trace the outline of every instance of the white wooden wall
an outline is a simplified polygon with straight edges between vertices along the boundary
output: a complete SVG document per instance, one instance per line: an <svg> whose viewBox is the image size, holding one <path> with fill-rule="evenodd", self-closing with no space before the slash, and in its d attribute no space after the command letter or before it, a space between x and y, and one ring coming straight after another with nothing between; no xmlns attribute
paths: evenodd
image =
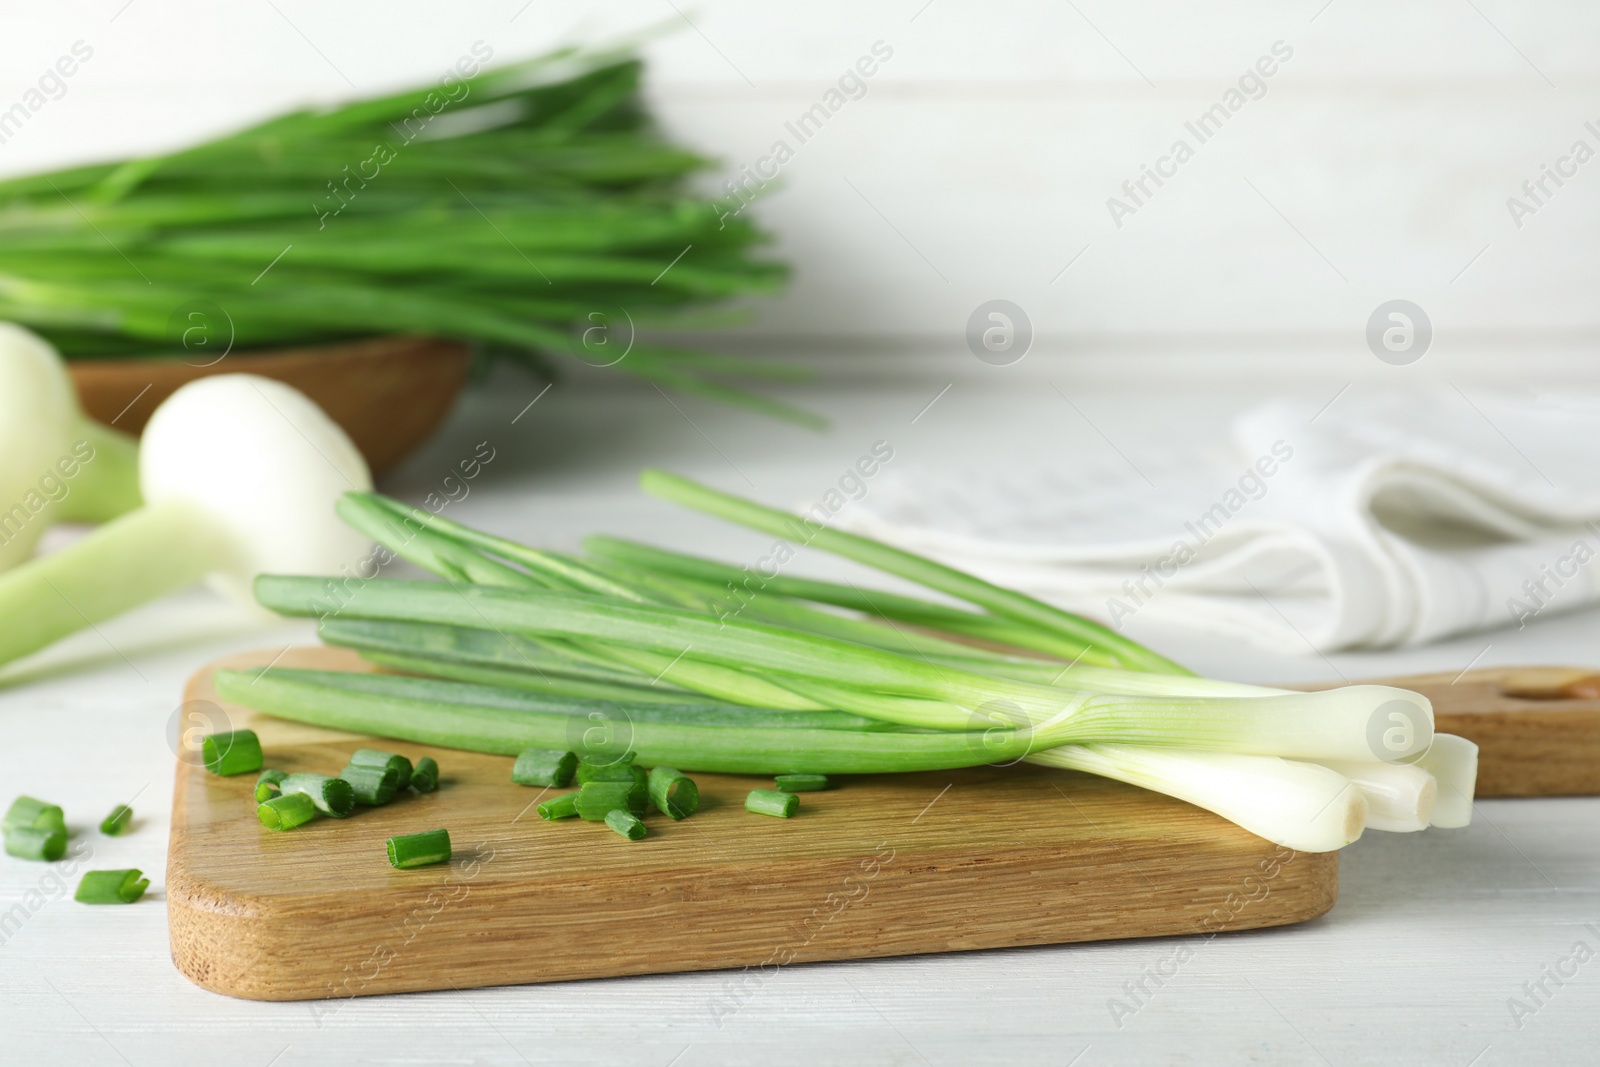
<svg viewBox="0 0 1600 1067"><path fill-rule="evenodd" d="M605 3L486 0L449 5L308 0L98 0L62 5L6 5L0 37L0 112L78 39L96 50L56 99L0 148L0 174L180 143L307 98L330 99L432 77L481 38L503 58L652 25L671 30L649 47L658 109L678 136L730 161L754 164L781 137L798 147L776 193L757 208L798 272L787 296L758 306L748 332L793 348L872 345L958 352L968 313L988 298L1012 299L1031 315L1041 346L1114 359L1121 353L1164 349L1198 355L1255 351L1291 364L1319 353L1363 353L1366 317L1386 299L1413 299L1433 317L1439 351L1474 349L1526 371L1584 361L1600 332L1600 159L1583 166L1518 228L1505 202L1581 139L1600 152L1600 55L1600 4L1474 0L1250 2L948 0ZM784 125L818 101L841 74L880 42L894 54L809 142L799 146ZM1279 41L1294 53L1207 144L1183 129ZM1105 202L1184 136L1195 157L1118 229Z"/></svg>

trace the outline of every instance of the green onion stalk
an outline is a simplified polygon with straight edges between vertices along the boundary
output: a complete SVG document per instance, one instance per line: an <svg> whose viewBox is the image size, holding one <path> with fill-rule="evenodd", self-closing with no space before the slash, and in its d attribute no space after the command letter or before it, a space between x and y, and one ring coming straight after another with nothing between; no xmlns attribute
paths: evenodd
<svg viewBox="0 0 1600 1067"><path fill-rule="evenodd" d="M666 388L696 393L811 426L821 420L740 384L804 377L794 368L658 343L647 332L707 325L715 305L780 289L787 270L757 253L766 238L745 212L731 214L693 188L712 161L670 142L652 120L641 92L642 64L624 49L559 52L489 69L492 50L481 44L436 83L336 106L295 111L203 143L156 156L110 161L0 181L0 318L31 326L69 358L169 354L212 360L229 351L331 342L375 334L410 333L457 339L544 371L564 357L622 370Z"/></svg>
<svg viewBox="0 0 1600 1067"><path fill-rule="evenodd" d="M1008 725L1027 728L1043 742L1100 741L1158 744L1306 758L1359 759L1370 754L1364 726L1383 703L1400 700L1426 714L1423 698L1386 686L1354 686L1339 690L1254 697L1187 697L1130 695L1021 682L926 663L900 654L764 624L722 620L688 610L627 603L588 594L374 578L340 608L340 617L389 621L407 620L595 642L723 668L731 675L750 675L804 695L817 694L841 710L914 727L960 730ZM315 615L324 590L320 579L264 576L255 585L261 604L284 615Z"/></svg>
<svg viewBox="0 0 1600 1067"><path fill-rule="evenodd" d="M317 618L322 637L402 674L304 671L219 672L221 696L285 718L424 743L514 756L528 749L634 751L645 765L742 774L894 773L1023 761L1106 776L1189 800L1276 842L1311 852L1343 847L1367 827L1408 831L1428 825L1435 794L1471 795L1475 765L1451 738L1430 771L1404 765L1426 760L1434 742L1431 706L1417 693L1370 684L1305 694L1202 678L1087 619L863 537L807 529L808 543L905 578L970 606L785 577L751 591L741 611L724 610L723 589L742 572L708 561L611 539L590 539L584 557L526 547L369 493L351 493L338 504L343 519L396 554L440 575L443 582L263 576L254 585L259 603L282 614ZM720 516L784 536L803 520L667 475L647 473L646 485ZM1375 754L1372 725L1398 716L1408 727L1398 745Z"/></svg>

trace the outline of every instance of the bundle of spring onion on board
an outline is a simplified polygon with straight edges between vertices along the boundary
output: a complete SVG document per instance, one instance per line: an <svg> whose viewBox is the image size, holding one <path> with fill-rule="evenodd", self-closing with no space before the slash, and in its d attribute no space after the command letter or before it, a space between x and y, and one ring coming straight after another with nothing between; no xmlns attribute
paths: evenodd
<svg viewBox="0 0 1600 1067"><path fill-rule="evenodd" d="M710 162L663 139L640 97L641 63L623 54L564 51L482 72L492 50L481 43L433 85L331 108L298 111L181 151L0 181L0 318L31 326L70 358L182 352L191 330L225 331L234 350L328 342L377 334L411 333L466 341L546 367L551 356L580 358L619 369L672 389L694 392L808 423L816 420L728 381L795 376L793 368L644 342L633 330L687 323L708 304L778 288L785 269L752 254L762 237L744 213L734 217L691 191L689 181Z"/></svg>
<svg viewBox="0 0 1600 1067"><path fill-rule="evenodd" d="M220 697L273 716L419 743L511 756L530 748L586 750L593 719L628 723L627 746L641 764L740 774L893 773L1023 761L1098 774L1185 799L1277 843L1303 851L1337 850L1369 828L1396 831L1465 825L1470 816L1477 750L1469 741L1433 732L1432 709L1417 693L1372 684L1306 694L1206 679L1091 621L903 551L653 470L642 477L647 491L747 526L855 560L943 595L941 600L744 569L610 537L591 537L582 556L527 547L370 493L349 493L337 505L343 520L380 545L362 566L337 578L262 575L254 585L260 604L285 615L317 618L324 641L356 650L389 674L283 668L216 673ZM444 581L409 581L366 576L396 556L418 564Z"/></svg>

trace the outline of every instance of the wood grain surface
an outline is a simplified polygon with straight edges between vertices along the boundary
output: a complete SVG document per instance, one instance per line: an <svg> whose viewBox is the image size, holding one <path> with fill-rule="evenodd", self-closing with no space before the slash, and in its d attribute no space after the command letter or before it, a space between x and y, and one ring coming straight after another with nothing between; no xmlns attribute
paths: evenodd
<svg viewBox="0 0 1600 1067"><path fill-rule="evenodd" d="M252 373L284 382L306 394L349 434L376 474L388 469L425 441L448 413L466 379L471 359L469 347L456 342L413 336L389 336L340 344L230 353L221 358L189 361L179 357L73 360L68 365L84 411L93 418L137 435L157 406L181 386L200 377L228 373Z"/></svg>
<svg viewBox="0 0 1600 1067"><path fill-rule="evenodd" d="M800 815L785 821L749 814L742 809L744 793L771 780L699 774L702 810L681 823L651 817L649 838L629 843L598 824L540 821L531 807L543 792L509 784L509 759L393 742L383 747L440 761L440 790L279 834L265 830L254 819L253 775L218 779L187 758L178 762L166 886L172 956L181 972L207 989L251 999L290 1000L725 968L773 969L789 963L1162 935L1199 935L1301 922L1327 912L1336 899L1338 854L1299 854L1273 845L1187 803L1099 778L1029 766L841 779L838 789L803 795ZM269 663L362 670L360 659L345 650L309 648L244 654L214 663L191 678L185 697L192 721L257 730L271 767L337 773L349 752L372 739L267 718L216 700L211 670ZM386 837L440 827L450 830L456 853L450 865L396 872L385 862Z"/></svg>
<svg viewBox="0 0 1600 1067"><path fill-rule="evenodd" d="M1378 681L1422 693L1433 703L1438 731L1462 735L1480 746L1477 797L1514 797L1600 794L1600 677L1594 670L1569 667L1517 667L1395 677Z"/></svg>

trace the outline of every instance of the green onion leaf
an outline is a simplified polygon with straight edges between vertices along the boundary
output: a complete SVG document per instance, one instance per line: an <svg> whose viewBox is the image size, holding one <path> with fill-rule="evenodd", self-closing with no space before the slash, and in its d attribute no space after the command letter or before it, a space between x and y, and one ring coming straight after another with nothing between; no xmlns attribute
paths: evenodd
<svg viewBox="0 0 1600 1067"><path fill-rule="evenodd" d="M132 822L133 812L130 806L123 804L118 804L100 824L100 831L107 836L120 836L128 829Z"/></svg>
<svg viewBox="0 0 1600 1067"><path fill-rule="evenodd" d="M451 858L452 850L448 832L445 828L389 838L386 843L389 864L396 869L408 869L447 862Z"/></svg>
<svg viewBox="0 0 1600 1067"><path fill-rule="evenodd" d="M378 806L391 802L397 794L398 770L390 765L363 765L347 764L341 771L338 777L350 786L356 803L366 806Z"/></svg>
<svg viewBox="0 0 1600 1067"><path fill-rule="evenodd" d="M637 754L631 751L618 758L584 756L576 766L575 781L580 786L591 781L621 781L630 782L634 780L634 762Z"/></svg>
<svg viewBox="0 0 1600 1067"><path fill-rule="evenodd" d="M692 780L673 768L658 766L651 769L648 775L648 789L650 798L657 810L675 820L680 820L694 813L698 806L698 788Z"/></svg>
<svg viewBox="0 0 1600 1067"><path fill-rule="evenodd" d="M300 109L207 141L157 155L0 180L0 318L33 324L70 355L172 353L172 309L194 304L216 310L184 320L183 345L203 352L328 342L396 332L457 340L542 370L552 358L576 356L652 381L815 426L817 418L724 383L724 379L791 377L794 369L634 340L633 331L710 326L709 305L778 289L787 271L756 254L763 237L748 213L702 195L695 177L710 161L668 142L642 91L642 63L623 48L564 49L460 79L326 108ZM105 255L105 241L128 250L138 276Z"/></svg>
<svg viewBox="0 0 1600 1067"><path fill-rule="evenodd" d="M633 777L632 788L629 809L642 815L649 808L649 795L648 774L644 768L635 765L631 767Z"/></svg>
<svg viewBox="0 0 1600 1067"><path fill-rule="evenodd" d="M650 469L641 473L640 484L649 493L746 526L843 556L988 609L997 615L1050 631L1072 641L1111 653L1122 665L1148 671L1186 674L1190 672L1150 650L1093 621L1053 607L1025 594L1007 589L917 555L862 536L836 530L803 518L719 491L665 471Z"/></svg>
<svg viewBox="0 0 1600 1067"><path fill-rule="evenodd" d="M260 804L257 810L258 818L262 825L273 830L288 830L313 820L318 816L319 810L311 796L304 793L294 792L274 797Z"/></svg>
<svg viewBox="0 0 1600 1067"><path fill-rule="evenodd" d="M830 784L827 776L819 774L789 774L775 776L775 787L779 792L794 793L813 791L819 791L828 789Z"/></svg>
<svg viewBox="0 0 1600 1067"><path fill-rule="evenodd" d="M252 731L247 729L208 735L202 739L202 756L205 766L211 773L221 776L228 776L257 771L263 767L263 755L258 736Z"/></svg>
<svg viewBox="0 0 1600 1067"><path fill-rule="evenodd" d="M790 690L840 708L907 725L953 731L1017 727L1031 749L1066 743L1144 744L1306 759L1364 759L1372 756L1366 730L1374 712L1395 700L1411 706L1419 723L1403 756L1424 752L1432 738L1431 707L1417 694L1382 685L1355 685L1321 692L1219 697L1118 694L1011 681L831 638L678 609L618 601L589 594L371 579L339 610L358 617L423 618L452 625L477 623L521 632L597 640L611 647L637 646L685 662L701 659L741 673L768 675ZM255 586L259 601L285 615L313 613L323 582L312 578L261 576ZM820 763L798 764L810 773L845 773L847 769ZM668 756L650 760L680 767L694 765ZM777 771L796 771L796 761Z"/></svg>
<svg viewBox="0 0 1600 1067"><path fill-rule="evenodd" d="M539 818L550 821L578 815L576 804L578 793L567 793L539 804L536 809Z"/></svg>
<svg viewBox="0 0 1600 1067"><path fill-rule="evenodd" d="M402 791L408 787L414 771L411 761L405 757L395 754L367 748L361 748L352 753L347 762L351 766L372 766L394 770L395 776L395 791Z"/></svg>
<svg viewBox="0 0 1600 1067"><path fill-rule="evenodd" d="M352 814L356 801L355 793L351 784L344 779L320 774L303 772L288 775L280 784L281 792L286 796L292 794L303 794L309 797L319 812L342 819Z"/></svg>
<svg viewBox="0 0 1600 1067"><path fill-rule="evenodd" d="M511 774L511 781L516 784L528 786L565 787L571 783L578 764L578 755L569 751L529 748L517 755Z"/></svg>
<svg viewBox="0 0 1600 1067"><path fill-rule="evenodd" d="M144 894L149 885L149 880L144 878L138 869L86 871L75 894L75 901L87 904L130 904L139 900Z"/></svg>
<svg viewBox="0 0 1600 1067"><path fill-rule="evenodd" d="M773 790L757 789L751 791L747 796L745 803L746 810L755 813L784 818L789 818L799 809L800 798L794 794Z"/></svg>
<svg viewBox="0 0 1600 1067"><path fill-rule="evenodd" d="M259 804L281 794L281 783L288 776L288 772L276 769L267 769L262 771L257 780L254 797Z"/></svg>
<svg viewBox="0 0 1600 1067"><path fill-rule="evenodd" d="M52 862L64 856L67 839L67 830L62 809L58 806L27 796L19 796L10 807L0 824L0 830L3 834L5 851L15 857L32 860Z"/></svg>
<svg viewBox="0 0 1600 1067"><path fill-rule="evenodd" d="M618 834L630 840L639 840L646 836L647 829L643 821L626 810L616 809L607 813L604 819L607 826Z"/></svg>
<svg viewBox="0 0 1600 1067"><path fill-rule="evenodd" d="M419 794L432 792L437 789L439 778L439 768L437 762L431 757L422 757L417 761L412 774L410 785L413 790Z"/></svg>
<svg viewBox="0 0 1600 1067"><path fill-rule="evenodd" d="M275 667L265 672L219 670L214 678L221 698L279 717L333 729L386 736L421 744L512 756L529 747L554 747L572 736L573 718L606 709L624 719L640 710L588 701L572 702L472 684L402 676ZM646 762L693 771L738 774L776 774L801 770L842 774L937 770L1017 760L1033 749L1027 731L1001 728L963 733L906 731L895 728L864 730L803 726L780 728L760 709L751 709L752 724L736 727L719 716L701 726L691 718L663 722L635 719L630 743Z"/></svg>
<svg viewBox="0 0 1600 1067"><path fill-rule="evenodd" d="M590 782L584 784L576 795L575 809L579 817L587 821L603 821L610 811L623 809L637 816L644 816L647 792L636 788L634 782Z"/></svg>
<svg viewBox="0 0 1600 1067"><path fill-rule="evenodd" d="M4 830L4 848L8 854L23 859L52 862L58 860L64 855L67 838L65 830L52 827L34 827L18 826Z"/></svg>
<svg viewBox="0 0 1600 1067"><path fill-rule="evenodd" d="M7 831L17 828L59 830L64 834L66 830L63 810L58 806L24 795L15 800L0 823L0 828Z"/></svg>

